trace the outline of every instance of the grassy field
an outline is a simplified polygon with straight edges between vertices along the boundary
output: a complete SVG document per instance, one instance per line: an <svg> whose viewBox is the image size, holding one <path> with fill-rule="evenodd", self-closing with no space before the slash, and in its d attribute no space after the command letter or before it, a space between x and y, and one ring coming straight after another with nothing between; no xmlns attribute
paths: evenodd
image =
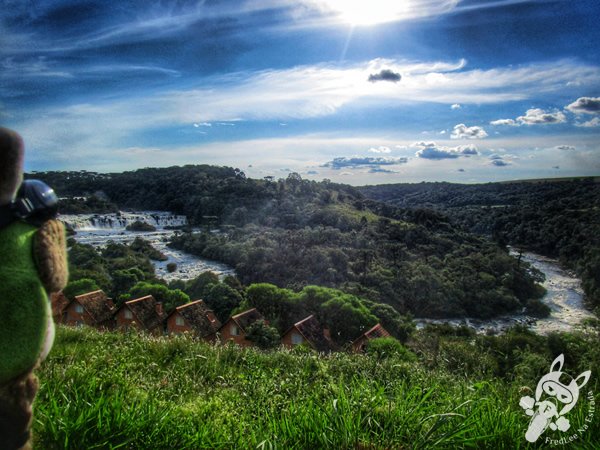
<svg viewBox="0 0 600 450"><path fill-rule="evenodd" d="M49 358L38 372L41 388L35 405L35 449L233 449L237 448L282 449L348 449L529 448L524 437L529 420L518 405L525 390L520 382L508 382L489 376L464 376L444 368L431 368L420 357L419 362L406 362L397 357L353 355L338 353L324 357L303 349L264 352L227 346L213 346L184 337L158 338L138 334L102 333L89 329L59 327L55 346ZM600 410L584 432L569 448L600 448ZM577 407L568 414L572 424L583 424L590 413L590 400L581 397ZM547 436L562 437L560 433L545 433L539 443Z"/></svg>

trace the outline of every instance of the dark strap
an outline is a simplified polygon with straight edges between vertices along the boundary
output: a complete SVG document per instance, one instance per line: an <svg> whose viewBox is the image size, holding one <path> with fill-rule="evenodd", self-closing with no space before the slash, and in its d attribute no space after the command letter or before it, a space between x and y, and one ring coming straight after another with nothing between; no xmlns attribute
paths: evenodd
<svg viewBox="0 0 600 450"><path fill-rule="evenodd" d="M0 206L0 229L1 229L9 225L17 219L14 215L13 211L12 204L7 204L9 205Z"/></svg>

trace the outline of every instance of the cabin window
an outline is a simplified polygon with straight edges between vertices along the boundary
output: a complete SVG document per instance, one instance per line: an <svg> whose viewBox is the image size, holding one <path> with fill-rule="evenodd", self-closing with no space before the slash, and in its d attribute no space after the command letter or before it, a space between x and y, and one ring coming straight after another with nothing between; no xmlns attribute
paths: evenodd
<svg viewBox="0 0 600 450"><path fill-rule="evenodd" d="M83 305L77 304L75 306L75 312L79 314L83 313L84 310L82 306Z"/></svg>
<svg viewBox="0 0 600 450"><path fill-rule="evenodd" d="M303 338L301 334L297 332L293 332L291 336L292 343L293 345L297 345L302 344L303 340Z"/></svg>
<svg viewBox="0 0 600 450"><path fill-rule="evenodd" d="M185 325L184 318L179 315L177 315L176 318L176 325L179 326L183 326Z"/></svg>
<svg viewBox="0 0 600 450"><path fill-rule="evenodd" d="M132 313L129 309L125 309L124 314L124 318L127 319L131 319L133 318L133 314Z"/></svg>
<svg viewBox="0 0 600 450"><path fill-rule="evenodd" d="M239 329L236 324L232 324L230 330L231 328L231 335L235 336L239 336Z"/></svg>

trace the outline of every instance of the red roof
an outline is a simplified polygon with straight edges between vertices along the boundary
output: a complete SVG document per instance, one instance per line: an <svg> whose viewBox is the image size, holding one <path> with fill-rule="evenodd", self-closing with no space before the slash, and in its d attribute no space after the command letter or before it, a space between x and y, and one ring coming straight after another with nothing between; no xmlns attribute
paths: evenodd
<svg viewBox="0 0 600 450"><path fill-rule="evenodd" d="M368 339L373 339L385 337L391 337L390 333L386 330L384 329L380 323L377 323L377 324L367 331L365 332L356 339L355 342L364 337Z"/></svg>
<svg viewBox="0 0 600 450"><path fill-rule="evenodd" d="M221 324L212 311L206 305L202 300L198 300L177 307L171 314L179 313L185 320L187 324L191 327L202 337L208 336L218 331L221 326Z"/></svg>
<svg viewBox="0 0 600 450"><path fill-rule="evenodd" d="M151 294L147 296L125 302L122 308L127 307L130 309L140 324L148 330L151 330L161 325L163 317L157 311L157 307L158 303Z"/></svg>
<svg viewBox="0 0 600 450"><path fill-rule="evenodd" d="M313 314L311 315L294 324L285 334L295 328L317 351L326 352L331 351L334 347L334 343L324 333L323 329Z"/></svg>
<svg viewBox="0 0 600 450"><path fill-rule="evenodd" d="M264 318L260 312L255 308L253 308L233 316L229 319L234 321L241 329L243 331L252 324L260 320L264 320Z"/></svg>
<svg viewBox="0 0 600 450"><path fill-rule="evenodd" d="M108 298L105 292L101 290L98 290L75 296L74 301L78 302L88 313L96 324L99 324L111 319L115 308L112 300Z"/></svg>

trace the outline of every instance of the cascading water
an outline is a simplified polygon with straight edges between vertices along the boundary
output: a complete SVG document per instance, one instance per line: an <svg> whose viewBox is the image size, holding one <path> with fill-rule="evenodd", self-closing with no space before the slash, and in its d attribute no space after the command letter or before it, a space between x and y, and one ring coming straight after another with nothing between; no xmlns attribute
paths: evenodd
<svg viewBox="0 0 600 450"><path fill-rule="evenodd" d="M200 258L168 247L167 244L175 231L169 227L179 227L187 225L186 217L161 211L149 211L147 212L122 212L111 214L95 214L61 215L60 220L64 222L67 227L75 232L75 239L82 244L89 244L99 248L103 247L110 241L126 244L132 242L136 237L140 237L150 242L152 246L167 256L168 260L164 261L153 261L157 276L168 281L179 279L185 280L194 278L203 272L212 271L221 277L235 273L233 269L225 264ZM125 228L135 222L142 222L154 226L156 231L129 231ZM166 268L169 263L177 263L177 270L171 274Z"/></svg>
<svg viewBox="0 0 600 450"><path fill-rule="evenodd" d="M123 230L128 226L136 222L142 222L153 226L159 229L167 227L179 227L187 225L187 220L185 216L181 215L174 215L168 212L154 211L136 213L126 212L122 212L110 214L90 214L68 215L62 215L61 220L70 228L76 231L106 230L108 229L116 231Z"/></svg>

